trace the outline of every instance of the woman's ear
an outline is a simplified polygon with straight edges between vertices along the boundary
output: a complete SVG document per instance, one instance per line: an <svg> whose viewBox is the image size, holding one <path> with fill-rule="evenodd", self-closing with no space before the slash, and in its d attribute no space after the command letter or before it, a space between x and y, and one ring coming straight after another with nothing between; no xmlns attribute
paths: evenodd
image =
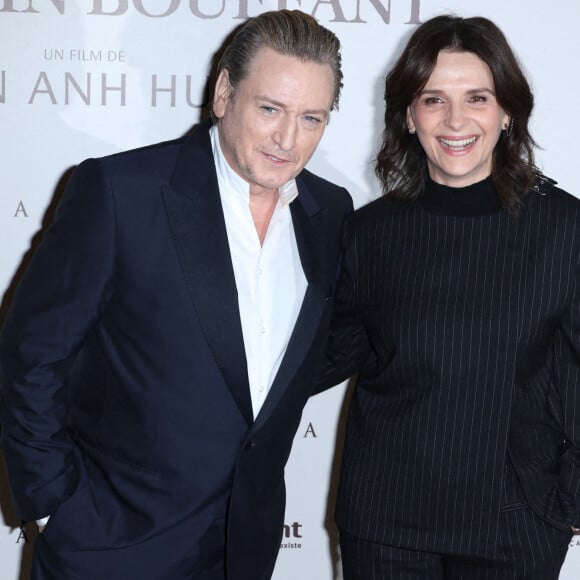
<svg viewBox="0 0 580 580"><path fill-rule="evenodd" d="M406 120L407 128L410 134L415 134L416 130L412 115L411 109L410 105L407 109L406 116Z"/></svg>

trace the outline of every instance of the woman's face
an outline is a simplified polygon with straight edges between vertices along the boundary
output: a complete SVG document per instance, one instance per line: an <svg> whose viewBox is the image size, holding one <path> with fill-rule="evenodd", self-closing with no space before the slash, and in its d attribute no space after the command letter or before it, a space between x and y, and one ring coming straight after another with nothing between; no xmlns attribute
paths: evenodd
<svg viewBox="0 0 580 580"><path fill-rule="evenodd" d="M439 54L435 67L425 87L407 109L407 122L410 132L415 132L425 152L431 178L438 183L454 187L463 187L482 180L491 174L493 151L502 131L509 124L509 117L496 101L493 78L489 67L473 53L442 50Z"/></svg>

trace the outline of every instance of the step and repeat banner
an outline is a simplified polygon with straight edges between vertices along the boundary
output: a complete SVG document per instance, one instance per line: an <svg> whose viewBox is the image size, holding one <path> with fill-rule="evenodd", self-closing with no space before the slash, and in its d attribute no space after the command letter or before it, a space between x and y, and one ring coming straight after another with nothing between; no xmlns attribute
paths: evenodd
<svg viewBox="0 0 580 580"><path fill-rule="evenodd" d="M437 14L451 12L464 16L484 15L494 20L508 36L532 83L537 102L531 129L539 145L538 160L540 168L570 192L580 197L580 174L577 168L577 140L580 133L580 82L578 71L580 4L575 0L255 0L0 0L0 281L4 293L0 315L4 316L22 260L41 227L51 218L55 201L72 168L85 158L99 156L180 136L199 121L207 99L207 83L213 57L231 30L247 18L272 9L301 9L338 34L343 44L344 86L339 112L335 112L309 168L349 189L358 207L380 194L371 163L382 131L384 77L417 24ZM340 559L332 513L348 395L346 384L313 398L306 407L287 468L288 498L283 538L274 580L320 580L341 578ZM0 580L27 580L34 532L29 526L23 533L11 505L4 466L0 460ZM561 580L580 579L580 535L571 544Z"/></svg>

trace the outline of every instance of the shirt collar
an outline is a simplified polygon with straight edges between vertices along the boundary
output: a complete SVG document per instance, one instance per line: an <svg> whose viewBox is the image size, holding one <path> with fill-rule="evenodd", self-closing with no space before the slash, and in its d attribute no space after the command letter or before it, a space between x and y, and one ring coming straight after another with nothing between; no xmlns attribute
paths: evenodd
<svg viewBox="0 0 580 580"><path fill-rule="evenodd" d="M217 126L213 125L209 130L212 149L218 180L218 184L222 184L228 189L232 190L249 199L249 184L231 168L224 155L221 146ZM299 193L295 179L292 179L278 189L281 206L285 206L289 204L297 197Z"/></svg>

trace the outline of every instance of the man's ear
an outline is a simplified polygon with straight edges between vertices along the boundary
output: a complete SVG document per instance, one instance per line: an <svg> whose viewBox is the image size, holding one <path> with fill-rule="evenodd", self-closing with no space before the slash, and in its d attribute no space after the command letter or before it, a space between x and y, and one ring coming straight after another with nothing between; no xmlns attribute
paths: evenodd
<svg viewBox="0 0 580 580"><path fill-rule="evenodd" d="M222 69L219 74L215 86L213 101L213 112L216 118L220 118L224 115L226 107L232 92L232 88L229 79L229 71L226 69Z"/></svg>

